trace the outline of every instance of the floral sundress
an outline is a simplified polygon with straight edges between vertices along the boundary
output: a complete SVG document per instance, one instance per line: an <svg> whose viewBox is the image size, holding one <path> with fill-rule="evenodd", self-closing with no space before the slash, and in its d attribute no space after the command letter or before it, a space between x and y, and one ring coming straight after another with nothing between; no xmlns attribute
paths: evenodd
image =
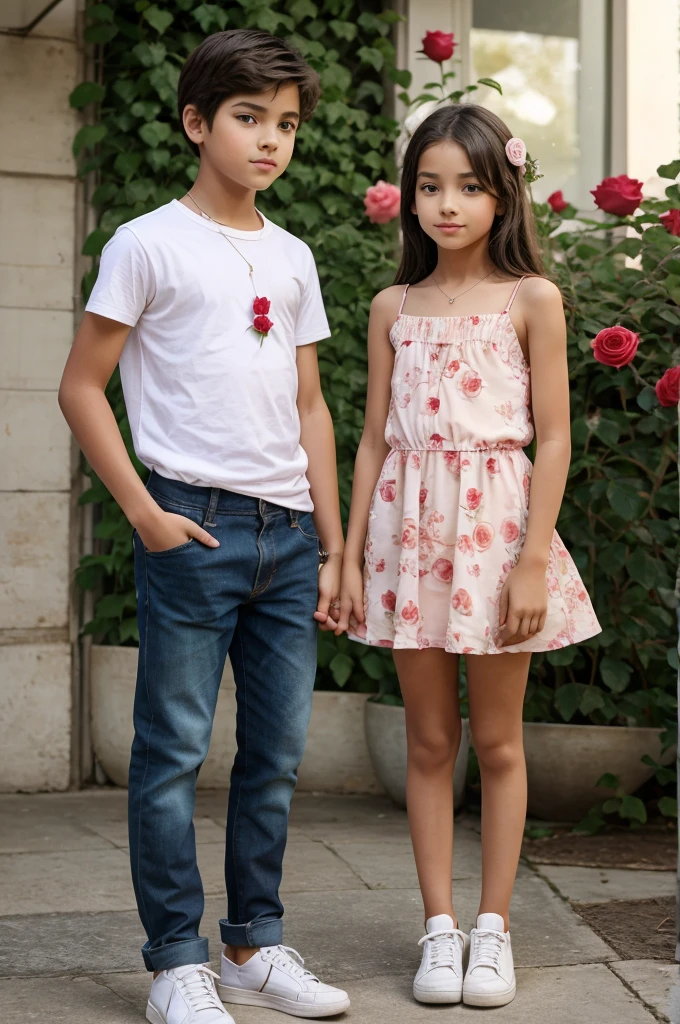
<svg viewBox="0 0 680 1024"><path fill-rule="evenodd" d="M391 400L385 435L390 448L372 499L365 550L364 587L364 624L351 623L350 638L367 644L398 649L439 647L456 654L490 654L554 650L589 638L602 631L574 562L555 531L546 574L548 601L545 628L530 640L509 647L498 647L500 595L509 573L517 563L525 540L532 466L523 450L532 440L530 372L508 313L523 278L519 279L503 312L470 316L422 317L402 313L408 286L390 336L395 352Z"/></svg>

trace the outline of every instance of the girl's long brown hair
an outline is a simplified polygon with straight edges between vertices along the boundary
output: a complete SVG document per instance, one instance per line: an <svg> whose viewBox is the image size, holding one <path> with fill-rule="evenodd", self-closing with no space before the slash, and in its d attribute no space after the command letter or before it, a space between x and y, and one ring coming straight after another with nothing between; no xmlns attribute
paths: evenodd
<svg viewBox="0 0 680 1024"><path fill-rule="evenodd" d="M439 108L424 120L415 131L406 150L401 182L401 221L403 236L402 258L394 284L415 283L424 279L437 267L438 252L436 242L424 232L411 208L415 200L418 168L421 156L430 146L443 141L455 141L464 148L480 184L504 204L506 212L494 219L489 239L489 254L496 267L510 276L542 275L543 268L528 194L520 168L511 165L505 153L506 144L512 136L502 120L484 107L471 104L458 104Z"/></svg>

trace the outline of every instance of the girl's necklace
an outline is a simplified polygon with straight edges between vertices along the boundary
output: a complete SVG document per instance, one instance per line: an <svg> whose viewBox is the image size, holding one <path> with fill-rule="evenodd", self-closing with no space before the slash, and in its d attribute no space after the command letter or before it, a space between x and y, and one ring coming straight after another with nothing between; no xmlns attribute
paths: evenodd
<svg viewBox="0 0 680 1024"><path fill-rule="evenodd" d="M453 304L455 300L465 294L490 277L495 271L495 267L491 272L471 286L463 291L452 297L448 295L438 283L433 274L432 277L433 283L445 296L448 300L449 304Z"/></svg>
<svg viewBox="0 0 680 1024"><path fill-rule="evenodd" d="M266 337L273 324L267 317L272 303L266 298L258 296L254 280L254 269L252 265L236 246L228 235L220 231L220 235L228 242L249 268L249 276L255 296L253 307L255 318L253 325L254 330L260 335L261 340ZM201 215L218 226L228 227L210 216L200 207L189 190L186 195L192 202Z"/></svg>

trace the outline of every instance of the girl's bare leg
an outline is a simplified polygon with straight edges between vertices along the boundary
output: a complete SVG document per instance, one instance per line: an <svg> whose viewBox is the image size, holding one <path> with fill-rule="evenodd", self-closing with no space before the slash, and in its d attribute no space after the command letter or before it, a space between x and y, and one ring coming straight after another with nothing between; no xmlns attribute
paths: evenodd
<svg viewBox="0 0 680 1024"><path fill-rule="evenodd" d="M510 904L521 848L526 816L526 769L523 746L522 713L531 654L508 654L492 656L466 656L471 737L480 766L482 793L482 891L479 913L493 913L503 916L508 931Z"/></svg>
<svg viewBox="0 0 680 1024"><path fill-rule="evenodd" d="M456 921L452 898L453 817L453 772L461 737L461 725L458 692L458 656L449 654L440 649L393 651L405 706L408 750L407 783L408 817L420 887L423 899L426 920L437 915L448 914Z"/></svg>

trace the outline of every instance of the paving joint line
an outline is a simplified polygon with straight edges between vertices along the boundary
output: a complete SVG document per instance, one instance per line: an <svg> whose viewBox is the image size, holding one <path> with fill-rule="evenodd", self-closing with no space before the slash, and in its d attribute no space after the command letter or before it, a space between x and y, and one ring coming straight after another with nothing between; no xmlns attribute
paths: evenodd
<svg viewBox="0 0 680 1024"><path fill-rule="evenodd" d="M617 979L656 1020L663 1024L672 1024L668 1016L646 1001L636 990L633 985L615 971L613 965L615 963L634 962L632 961L619 960L606 962L605 965Z"/></svg>
<svg viewBox="0 0 680 1024"><path fill-rule="evenodd" d="M332 853L341 863L349 869L352 874L361 884L361 885L365 890L372 891L372 887L361 877L351 864L348 863L330 843L324 840L310 840L313 842L317 842Z"/></svg>

